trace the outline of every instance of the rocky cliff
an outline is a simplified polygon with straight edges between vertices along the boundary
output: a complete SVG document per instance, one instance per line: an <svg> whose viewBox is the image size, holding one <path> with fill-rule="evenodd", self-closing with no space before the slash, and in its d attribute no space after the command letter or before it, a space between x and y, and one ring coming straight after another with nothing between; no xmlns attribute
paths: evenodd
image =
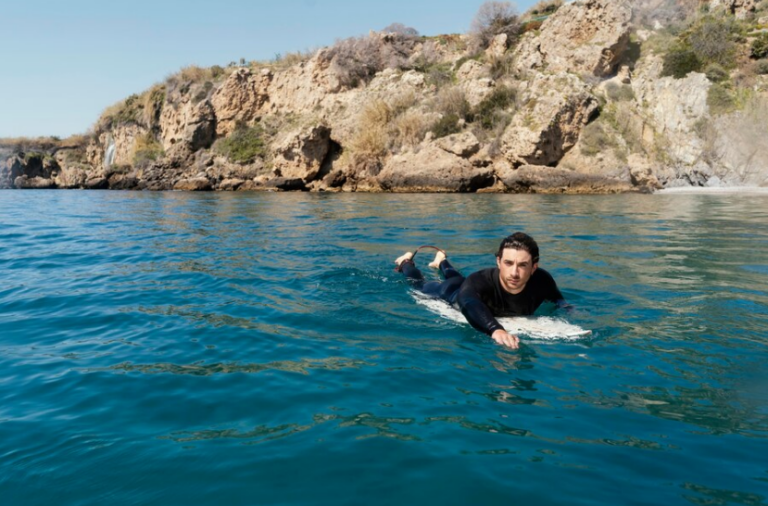
<svg viewBox="0 0 768 506"><path fill-rule="evenodd" d="M68 147L0 145L6 151L0 166L0 188L99 188L165 190L266 190L440 192L547 192L586 193L642 191L681 185L768 185L768 75L754 70L760 62L747 50L765 28L759 15L768 8L753 0L711 0L708 13L689 12L687 26L663 9L691 3L666 0L578 0L562 6L542 22L538 19L524 23L519 39L500 33L482 52L470 54L467 36L418 37L410 34L374 32L293 60L209 69L187 68L166 82L107 109L90 134ZM738 37L729 35L734 65L703 66L680 75L670 75L669 52L695 38L695 23L709 23L708 19L741 20Z"/></svg>

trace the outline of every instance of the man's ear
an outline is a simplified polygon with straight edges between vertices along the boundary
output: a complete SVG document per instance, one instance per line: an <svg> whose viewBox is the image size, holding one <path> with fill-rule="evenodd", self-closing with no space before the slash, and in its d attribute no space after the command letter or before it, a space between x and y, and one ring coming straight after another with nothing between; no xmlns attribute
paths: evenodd
<svg viewBox="0 0 768 506"><path fill-rule="evenodd" d="M534 262L531 273L532 274L537 270L538 266L538 262L536 262L535 264Z"/></svg>

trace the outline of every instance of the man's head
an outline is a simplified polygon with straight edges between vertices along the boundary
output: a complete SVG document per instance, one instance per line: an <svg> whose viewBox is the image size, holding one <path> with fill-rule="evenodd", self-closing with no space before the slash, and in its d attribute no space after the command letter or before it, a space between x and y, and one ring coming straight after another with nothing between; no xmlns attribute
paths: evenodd
<svg viewBox="0 0 768 506"><path fill-rule="evenodd" d="M501 243L497 255L497 265L499 269L500 282L505 291L514 294L520 293L525 287L528 281L537 268L539 259L539 250L536 241L526 234L519 232L507 237Z"/></svg>

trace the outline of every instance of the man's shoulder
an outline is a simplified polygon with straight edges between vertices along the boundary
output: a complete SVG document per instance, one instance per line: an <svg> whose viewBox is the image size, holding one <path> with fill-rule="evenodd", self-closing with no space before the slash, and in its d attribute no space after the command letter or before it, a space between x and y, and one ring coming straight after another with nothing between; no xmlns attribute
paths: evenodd
<svg viewBox="0 0 768 506"><path fill-rule="evenodd" d="M546 281L554 281L553 276L547 271L543 268L537 268L533 274L531 278L535 280Z"/></svg>

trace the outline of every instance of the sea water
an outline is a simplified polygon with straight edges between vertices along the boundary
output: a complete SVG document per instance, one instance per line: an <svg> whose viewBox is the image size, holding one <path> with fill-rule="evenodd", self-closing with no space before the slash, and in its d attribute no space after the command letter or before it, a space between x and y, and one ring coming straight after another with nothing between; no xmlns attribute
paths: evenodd
<svg viewBox="0 0 768 506"><path fill-rule="evenodd" d="M1 191L0 196L0 501L5 505L484 504L768 505L768 195L637 195L597 196L142 193L63 191ZM593 332L583 341L523 339L520 350L504 349L467 325L444 318L415 301L410 287L393 269L392 259L424 243L441 246L464 274L490 266L501 238L519 229L535 236L541 247L541 266L551 272L574 310L567 314L544 312ZM428 251L416 258L427 272Z"/></svg>

